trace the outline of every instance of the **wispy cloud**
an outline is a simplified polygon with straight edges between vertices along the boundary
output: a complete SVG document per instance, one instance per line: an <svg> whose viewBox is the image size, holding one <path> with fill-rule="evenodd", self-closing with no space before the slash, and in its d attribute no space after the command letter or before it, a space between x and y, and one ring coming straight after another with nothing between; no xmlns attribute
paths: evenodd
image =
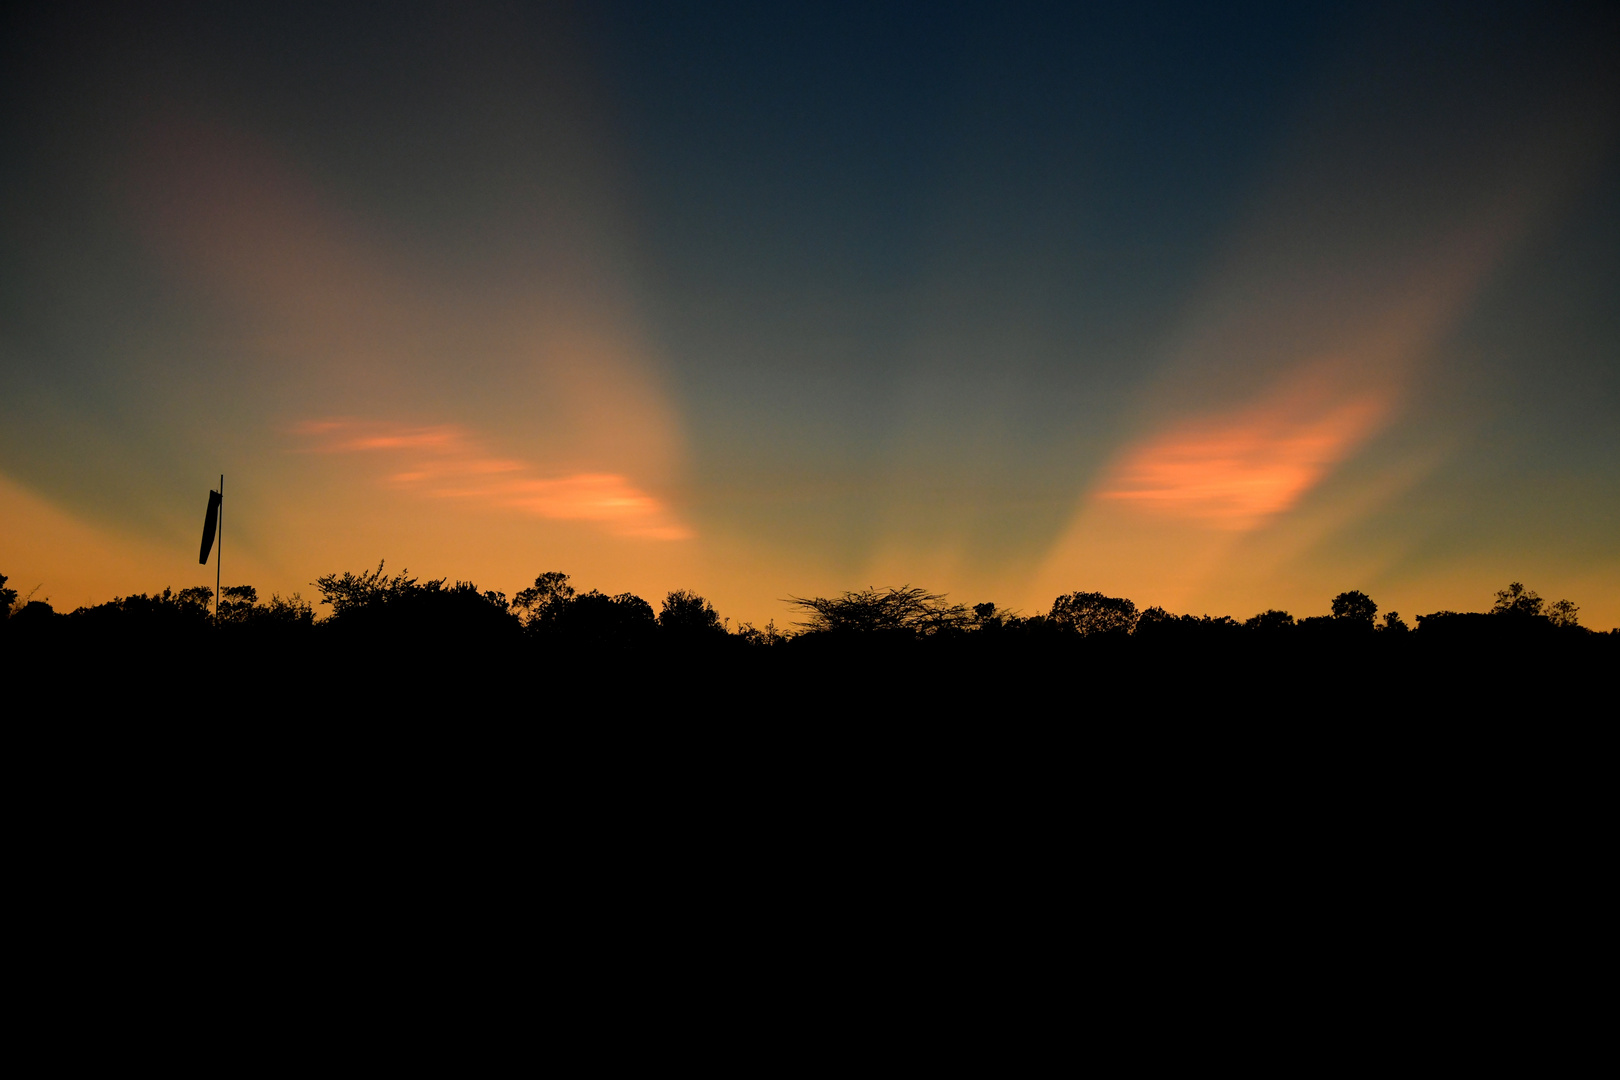
<svg viewBox="0 0 1620 1080"><path fill-rule="evenodd" d="M1101 499L1125 502L1155 513L1198 520L1216 527L1247 530L1292 507L1336 465L1347 458L1388 416L1392 403L1390 394L1364 394L1346 399L1332 393L1330 385L1317 378L1283 388L1256 404L1228 414L1201 418L1171 429L1126 452L1097 495Z"/></svg>
<svg viewBox="0 0 1620 1080"><path fill-rule="evenodd" d="M612 472L585 472L547 476L525 461L496 455L464 429L453 425L416 426L342 418L305 421L294 428L314 452L329 454L367 454L385 456L391 470L386 477L388 484L432 498L472 501L541 518L595 522L617 534L663 540L689 539L694 535L660 500L637 487L628 477Z"/></svg>

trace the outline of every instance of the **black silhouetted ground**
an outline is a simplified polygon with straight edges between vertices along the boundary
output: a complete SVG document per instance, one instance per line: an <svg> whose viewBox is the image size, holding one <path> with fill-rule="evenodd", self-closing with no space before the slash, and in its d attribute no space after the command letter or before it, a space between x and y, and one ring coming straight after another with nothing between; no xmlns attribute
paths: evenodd
<svg viewBox="0 0 1620 1080"><path fill-rule="evenodd" d="M1355 596L1339 606L1355 614L1300 623L1277 611L1248 621L1137 612L1123 599L1071 593L1038 619L955 605L919 590L870 590L804 604L804 632L730 631L702 598L673 592L657 612L641 599L574 592L563 575L545 575L515 604L471 587L383 573L323 578L332 613L234 588L214 621L200 590L130 598L68 614L23 607L0 630L12 694L6 720L31 926L67 924L49 945L74 981L94 963L100 993L134 994L157 964L279 973L299 985L345 964L408 988L443 975L458 996L493 969L561 973L570 993L609 1003L625 978L666 1002L699 972L735 973L747 995L781 977L831 981L898 964L913 981L1035 986L1030 1008L1051 1010L1054 979L1087 979L1157 1019L1166 978L1203 1003L1241 979L1271 981L1290 999L1302 984L1378 985L1377 1009L1403 993L1389 974L1436 968L1488 987L1536 955L1579 955L1597 913L1609 776L1607 693L1620 636L1557 625L1540 612L1425 616L1414 630L1378 629ZM177 940L211 959L175 958Z"/></svg>

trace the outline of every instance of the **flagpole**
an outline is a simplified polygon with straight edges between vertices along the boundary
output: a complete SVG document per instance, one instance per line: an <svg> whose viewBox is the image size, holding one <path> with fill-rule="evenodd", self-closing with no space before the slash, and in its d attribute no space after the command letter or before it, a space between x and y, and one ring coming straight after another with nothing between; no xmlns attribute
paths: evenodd
<svg viewBox="0 0 1620 1080"><path fill-rule="evenodd" d="M219 608L221 573L221 569L223 549L223 474L221 474L219 490L220 494L220 503L218 521L218 550L216 558L216 595L215 614L216 628L219 621Z"/></svg>

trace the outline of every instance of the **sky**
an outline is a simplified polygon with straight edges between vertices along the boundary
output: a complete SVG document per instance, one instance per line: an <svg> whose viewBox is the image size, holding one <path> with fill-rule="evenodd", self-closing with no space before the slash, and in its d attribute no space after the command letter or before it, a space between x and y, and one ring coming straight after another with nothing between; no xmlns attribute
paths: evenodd
<svg viewBox="0 0 1620 1080"><path fill-rule="evenodd" d="M608 593L696 589L735 623L791 620L790 597L907 584L1037 614L1062 593L1095 590L1194 614L1325 613L1335 593L1359 588L1389 611L1482 610L1510 580L1579 604L1584 625L1620 626L1620 26L1614 5L461 4L11 5L0 40L0 574L59 610L215 578L195 560L208 491L225 476L224 582L313 597L316 576L377 565L514 592L550 569Z"/></svg>

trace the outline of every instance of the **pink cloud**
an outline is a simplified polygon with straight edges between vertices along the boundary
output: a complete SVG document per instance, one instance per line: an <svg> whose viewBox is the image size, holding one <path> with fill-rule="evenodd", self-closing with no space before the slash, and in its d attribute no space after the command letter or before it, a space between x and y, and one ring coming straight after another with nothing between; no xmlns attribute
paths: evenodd
<svg viewBox="0 0 1620 1080"><path fill-rule="evenodd" d="M1127 451L1110 473L1098 498L1133 504L1158 514L1191 519L1226 528L1247 530L1292 507L1379 427L1390 411L1393 398L1390 393L1335 394L1318 379L1282 389L1253 407L1181 424Z"/></svg>
<svg viewBox="0 0 1620 1080"><path fill-rule="evenodd" d="M686 539L693 535L660 500L636 487L627 477L618 474L586 472L557 476L536 475L534 467L520 460L493 455L462 429L449 425L415 427L379 422L338 419L309 420L294 427L295 433L311 440L312 451L331 454L376 453L392 455L401 467L388 475L388 483L433 498L469 500L542 518L596 522L619 534L667 540Z"/></svg>

